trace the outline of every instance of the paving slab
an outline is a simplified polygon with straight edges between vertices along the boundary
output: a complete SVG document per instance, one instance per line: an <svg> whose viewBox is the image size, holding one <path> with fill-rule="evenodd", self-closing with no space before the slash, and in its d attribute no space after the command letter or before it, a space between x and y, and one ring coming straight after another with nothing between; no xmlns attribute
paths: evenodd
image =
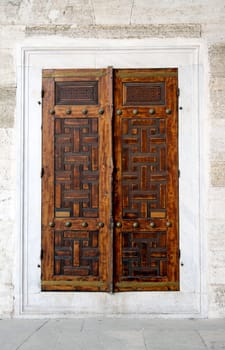
<svg viewBox="0 0 225 350"><path fill-rule="evenodd" d="M223 329L205 330L200 330L199 333L204 341L207 347L207 349L224 350L225 348L225 326Z"/></svg>
<svg viewBox="0 0 225 350"><path fill-rule="evenodd" d="M24 319L0 320L0 350L108 350L194 350L218 350L225 349L225 320L180 320L158 319L122 318L108 317L110 318L97 317L93 318L29 320Z"/></svg>
<svg viewBox="0 0 225 350"><path fill-rule="evenodd" d="M145 342L147 346L147 349L152 350L169 350L167 349L176 350L191 350L189 349L198 350L205 350L206 346L197 332L192 330L164 330L166 331L161 330L155 331L144 331Z"/></svg>
<svg viewBox="0 0 225 350"><path fill-rule="evenodd" d="M29 341L30 337L32 337L32 335L37 333L38 331L46 322L45 320L0 320L0 349L3 350L14 350L18 349L18 346L23 343Z"/></svg>

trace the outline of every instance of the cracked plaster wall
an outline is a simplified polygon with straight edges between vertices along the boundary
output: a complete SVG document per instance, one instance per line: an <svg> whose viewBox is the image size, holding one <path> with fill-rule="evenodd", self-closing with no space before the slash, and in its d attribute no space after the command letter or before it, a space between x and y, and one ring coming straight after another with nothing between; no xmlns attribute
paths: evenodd
<svg viewBox="0 0 225 350"><path fill-rule="evenodd" d="M172 38L202 38L208 47L209 63L209 101L205 101L209 107L209 120L210 126L207 142L210 146L208 158L210 170L208 187L209 201L206 205L207 209L207 223L204 234L208 236L208 264L209 317L223 317L225 313L225 214L224 210L225 204L225 88L225 0L161 0L113 0L109 1L101 0L0 0L0 144L1 148L0 157L0 315L5 318L13 314L13 301L14 295L13 272L15 249L15 134L16 82L16 44L21 43L25 37L47 36L93 38Z"/></svg>

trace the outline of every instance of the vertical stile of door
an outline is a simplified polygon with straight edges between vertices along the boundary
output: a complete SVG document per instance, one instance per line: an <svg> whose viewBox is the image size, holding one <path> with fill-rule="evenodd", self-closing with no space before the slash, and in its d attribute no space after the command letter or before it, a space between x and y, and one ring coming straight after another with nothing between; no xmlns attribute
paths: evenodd
<svg viewBox="0 0 225 350"><path fill-rule="evenodd" d="M109 177L107 180L108 183L110 183L110 189L109 196L110 200L108 217L109 221L109 234L110 236L108 244L109 249L108 254L109 277L109 293L113 293L114 289L113 282L114 267L113 248L114 231L113 212L113 181L114 171L113 148L113 67L110 66L107 68L109 77L107 90L108 92L108 100L109 110L108 117L109 119L107 124L109 129L107 134L106 143L109 143L108 149L109 153L108 156L110 157L109 162L109 166L110 168L108 172L107 171Z"/></svg>
<svg viewBox="0 0 225 350"><path fill-rule="evenodd" d="M179 290L179 265L178 218L178 117L177 90L178 74L177 69L119 69L114 71L114 160L115 164L114 207L115 230L114 241L114 261L115 265L114 284L115 291L150 290L158 291Z"/></svg>
<svg viewBox="0 0 225 350"><path fill-rule="evenodd" d="M43 77L43 144L42 212L42 290L110 291L112 280L111 263L112 249L111 224L109 212L111 211L112 145L111 121L112 117L112 68L95 70L88 69L72 70L43 70Z"/></svg>

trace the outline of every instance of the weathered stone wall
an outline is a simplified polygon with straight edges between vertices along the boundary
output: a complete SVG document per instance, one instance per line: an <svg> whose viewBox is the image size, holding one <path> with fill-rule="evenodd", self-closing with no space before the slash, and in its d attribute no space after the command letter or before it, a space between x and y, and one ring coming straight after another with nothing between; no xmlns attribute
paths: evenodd
<svg viewBox="0 0 225 350"><path fill-rule="evenodd" d="M209 314L225 314L225 242L224 238L225 234L225 151L225 104L224 100L225 92L225 41L211 43L209 50L210 76L210 122L211 126L210 131L210 163L211 169L210 173L209 206L208 220L209 254L209 299L210 305Z"/></svg>
<svg viewBox="0 0 225 350"><path fill-rule="evenodd" d="M14 284L15 275L13 276L16 248L15 243L15 224L16 202L15 189L16 185L15 168L16 148L15 121L16 99L16 45L21 43L25 37L35 37L41 35L86 38L175 38L179 37L188 38L202 38L208 47L209 69L209 101L205 101L209 111L208 115L210 128L207 142L210 146L208 157L210 168L208 192L210 203L206 203L207 213L207 224L204 233L208 243L208 281L209 303L209 316L225 316L225 310L225 176L225 29L225 0L197 0L193 1L185 0L113 0L109 1L103 0L0 0L0 144L1 148L0 157L0 315L7 317L13 314Z"/></svg>

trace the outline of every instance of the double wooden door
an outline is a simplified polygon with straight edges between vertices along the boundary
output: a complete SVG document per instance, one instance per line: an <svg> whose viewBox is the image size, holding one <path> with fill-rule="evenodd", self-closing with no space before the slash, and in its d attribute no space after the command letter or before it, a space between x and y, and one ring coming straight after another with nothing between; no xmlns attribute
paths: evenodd
<svg viewBox="0 0 225 350"><path fill-rule="evenodd" d="M178 106L177 99L178 69L108 69L50 70L43 70L43 83L42 200L42 290L83 291L158 291L179 290L179 248L178 225Z"/></svg>

